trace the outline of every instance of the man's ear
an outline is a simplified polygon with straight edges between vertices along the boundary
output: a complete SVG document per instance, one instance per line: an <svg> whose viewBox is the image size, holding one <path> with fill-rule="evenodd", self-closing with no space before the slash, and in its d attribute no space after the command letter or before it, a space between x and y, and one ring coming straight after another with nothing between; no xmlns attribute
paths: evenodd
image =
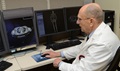
<svg viewBox="0 0 120 71"><path fill-rule="evenodd" d="M94 26L93 25L94 19L92 17L90 20L90 27Z"/></svg>

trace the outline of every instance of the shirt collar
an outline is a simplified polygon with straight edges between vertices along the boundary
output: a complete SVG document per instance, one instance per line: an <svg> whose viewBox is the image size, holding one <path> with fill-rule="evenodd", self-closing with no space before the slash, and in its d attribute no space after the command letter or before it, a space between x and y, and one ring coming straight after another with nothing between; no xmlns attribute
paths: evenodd
<svg viewBox="0 0 120 71"><path fill-rule="evenodd" d="M88 35L89 38L93 35L94 31L92 32Z"/></svg>

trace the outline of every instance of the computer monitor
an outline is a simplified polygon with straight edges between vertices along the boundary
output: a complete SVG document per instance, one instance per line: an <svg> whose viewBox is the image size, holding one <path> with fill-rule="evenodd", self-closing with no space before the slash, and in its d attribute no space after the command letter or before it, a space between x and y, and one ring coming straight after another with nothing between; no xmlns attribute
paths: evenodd
<svg viewBox="0 0 120 71"><path fill-rule="evenodd" d="M3 16L1 10L0 12L0 56L1 56L5 55L8 51L6 44L6 41L4 40L6 40L4 36L2 24L3 22Z"/></svg>
<svg viewBox="0 0 120 71"><path fill-rule="evenodd" d="M38 29L39 37L53 35L61 32L65 32L66 30L64 17L64 13L63 9L51 9L47 10L40 10L35 12L36 16L37 27Z"/></svg>
<svg viewBox="0 0 120 71"><path fill-rule="evenodd" d="M76 35L77 36L82 34L80 33L82 33L78 24L76 24L77 18L77 17L79 10L82 6L76 6L74 7L68 7L64 8L65 12L65 16L66 22L67 26L66 24L67 28L67 31L70 32L70 38L68 39L77 39Z"/></svg>
<svg viewBox="0 0 120 71"><path fill-rule="evenodd" d="M65 19L64 18L64 10L61 8L57 9L55 9L41 10L35 11L36 19L37 26L38 32L38 37L48 36L47 37L47 43L51 43L52 42L52 38L50 36L57 34L62 33L66 31Z"/></svg>
<svg viewBox="0 0 120 71"><path fill-rule="evenodd" d="M80 8L81 8L81 6L77 7L79 6L75 7L68 7L64 8L65 12L65 16L67 27L67 31L75 30L79 30L80 28L78 24L76 24L77 18L78 13Z"/></svg>
<svg viewBox="0 0 120 71"><path fill-rule="evenodd" d="M8 48L12 51L10 52L20 51L22 50L36 47L37 41L36 29L34 23L35 25L34 12L33 8L29 7L26 8L21 8L15 9L3 10L4 22L4 29L8 44Z"/></svg>

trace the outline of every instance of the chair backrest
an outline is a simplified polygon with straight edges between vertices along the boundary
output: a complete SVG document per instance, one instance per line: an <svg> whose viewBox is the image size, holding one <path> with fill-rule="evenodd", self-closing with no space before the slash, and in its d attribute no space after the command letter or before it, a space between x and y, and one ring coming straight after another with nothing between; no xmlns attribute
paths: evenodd
<svg viewBox="0 0 120 71"><path fill-rule="evenodd" d="M120 61L120 45L112 61L111 62L110 66L108 67L107 71L116 71L116 70L120 71L119 63Z"/></svg>

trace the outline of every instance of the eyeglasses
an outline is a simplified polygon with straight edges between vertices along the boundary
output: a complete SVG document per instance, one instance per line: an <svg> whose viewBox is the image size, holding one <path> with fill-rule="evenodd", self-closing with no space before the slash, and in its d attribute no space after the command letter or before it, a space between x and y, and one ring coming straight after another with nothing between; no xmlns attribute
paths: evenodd
<svg viewBox="0 0 120 71"><path fill-rule="evenodd" d="M81 19L82 18L77 18L78 21L87 20L91 18Z"/></svg>

